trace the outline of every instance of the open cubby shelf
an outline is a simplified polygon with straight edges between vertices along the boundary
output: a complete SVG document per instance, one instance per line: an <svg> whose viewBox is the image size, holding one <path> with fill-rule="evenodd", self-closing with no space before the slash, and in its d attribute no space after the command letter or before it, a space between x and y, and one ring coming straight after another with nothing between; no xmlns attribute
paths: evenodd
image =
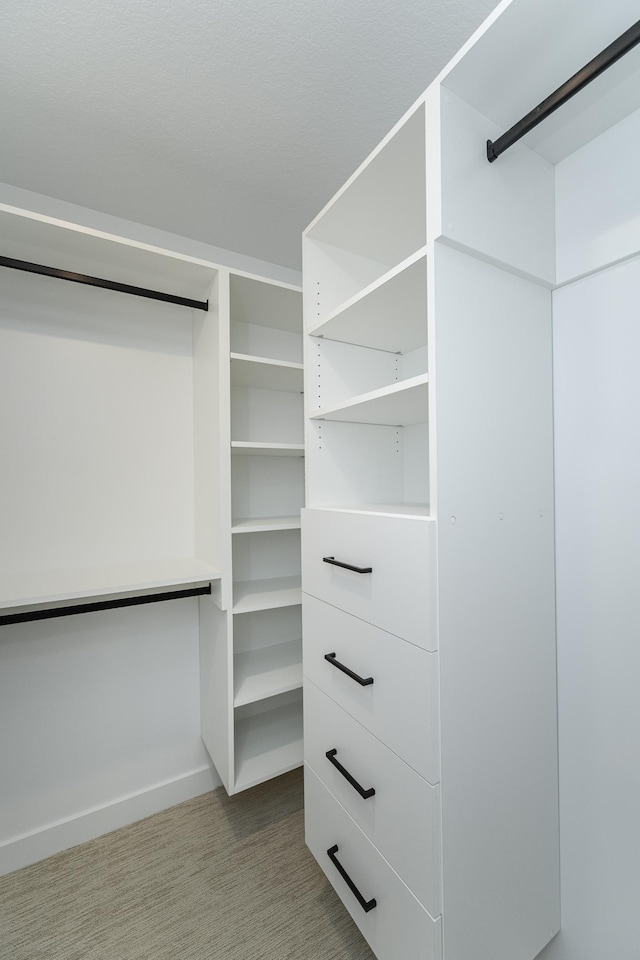
<svg viewBox="0 0 640 960"><path fill-rule="evenodd" d="M303 726L301 701L296 701L264 712L256 716L243 717L235 722L235 792L247 789L273 777L283 774L301 765L303 761Z"/></svg>
<svg viewBox="0 0 640 960"><path fill-rule="evenodd" d="M232 352L230 356L231 362L231 381L232 385L287 392L298 393L303 393L303 367L302 363L274 360L269 358L246 355Z"/></svg>
<svg viewBox="0 0 640 960"><path fill-rule="evenodd" d="M302 641L297 639L235 654L234 662L235 707L272 697L302 687Z"/></svg>
<svg viewBox="0 0 640 960"><path fill-rule="evenodd" d="M404 354L425 345L427 341L427 287L426 248L422 248L341 305L322 321L311 326L308 332L314 336L369 347L394 353Z"/></svg>

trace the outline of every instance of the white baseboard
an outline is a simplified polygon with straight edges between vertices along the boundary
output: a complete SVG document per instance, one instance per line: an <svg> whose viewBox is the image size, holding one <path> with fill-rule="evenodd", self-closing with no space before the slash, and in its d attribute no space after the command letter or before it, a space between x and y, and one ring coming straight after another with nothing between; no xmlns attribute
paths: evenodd
<svg viewBox="0 0 640 960"><path fill-rule="evenodd" d="M212 790L221 785L220 781L213 767L204 766L178 777L151 786L143 790L114 800L106 804L84 811L63 820L48 824L31 832L0 843L0 877L44 859L64 850L100 836Z"/></svg>

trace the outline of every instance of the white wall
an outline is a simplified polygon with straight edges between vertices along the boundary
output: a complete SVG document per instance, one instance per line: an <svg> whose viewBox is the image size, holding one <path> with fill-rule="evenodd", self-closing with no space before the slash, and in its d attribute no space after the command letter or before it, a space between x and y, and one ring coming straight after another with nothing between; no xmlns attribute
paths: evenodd
<svg viewBox="0 0 640 960"><path fill-rule="evenodd" d="M0 873L4 873L218 786L219 781L200 740L198 682L198 599L186 599L0 628Z"/></svg>
<svg viewBox="0 0 640 960"><path fill-rule="evenodd" d="M541 956L546 960L636 960L640 955L640 585L640 259L635 258L563 287L554 293L554 369L560 790L562 931ZM629 226L638 215L637 157L640 140L640 118L637 114L557 166L559 268L581 271L631 253ZM635 230L635 251L640 247L640 234Z"/></svg>

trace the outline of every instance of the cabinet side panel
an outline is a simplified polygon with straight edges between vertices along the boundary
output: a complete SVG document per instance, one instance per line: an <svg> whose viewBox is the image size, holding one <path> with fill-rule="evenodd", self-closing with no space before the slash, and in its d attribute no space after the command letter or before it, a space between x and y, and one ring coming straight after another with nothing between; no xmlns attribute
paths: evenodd
<svg viewBox="0 0 640 960"><path fill-rule="evenodd" d="M220 610L210 597L201 597L199 602L200 662L200 714L202 739L221 779L228 793L233 792L232 787L234 778L233 759L233 717L232 640L230 634L229 614Z"/></svg>
<svg viewBox="0 0 640 960"><path fill-rule="evenodd" d="M486 140L497 138L504 130L443 87L441 110L442 164L442 234L452 242L478 252L480 256L502 263L546 283L553 283L555 276L555 235L554 166L520 142L491 165L486 159Z"/></svg>
<svg viewBox="0 0 640 960"><path fill-rule="evenodd" d="M639 952L640 935L638 850L640 846L640 765L638 761L640 646L640 595L638 589L638 558L640 551L640 457L638 439L640 328L638 321L638 299L640 295L640 261L634 260L554 292L554 382L556 469L559 721L562 764L560 770L563 880L563 932L545 958L580 957L586 960L608 957L632 957Z"/></svg>
<svg viewBox="0 0 640 960"><path fill-rule="evenodd" d="M220 320L220 307L224 308L225 296L219 297L219 282L217 278L209 294L209 311L201 316L194 316L194 481L195 513L195 556L219 568L222 564L221 530L229 518L221 515L228 503L229 472L228 413L223 398L229 394L221 380L220 354L228 354L228 323Z"/></svg>
<svg viewBox="0 0 640 960"><path fill-rule="evenodd" d="M557 729L555 646L551 365L551 295L546 289L439 244L436 249L437 442L439 622L441 685L444 957L480 960L531 960L559 928Z"/></svg>

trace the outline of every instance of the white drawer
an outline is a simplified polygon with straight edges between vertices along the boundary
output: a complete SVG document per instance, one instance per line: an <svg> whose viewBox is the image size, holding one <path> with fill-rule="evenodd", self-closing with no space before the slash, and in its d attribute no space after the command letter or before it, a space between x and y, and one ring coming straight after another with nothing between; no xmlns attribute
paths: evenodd
<svg viewBox="0 0 640 960"><path fill-rule="evenodd" d="M442 960L441 921L430 916L310 768L305 765L305 824L307 844L379 960ZM375 905L366 912L328 854L329 850L367 903L375 899Z"/></svg>
<svg viewBox="0 0 640 960"><path fill-rule="evenodd" d="M304 591L383 629L429 650L437 648L435 609L435 524L430 521L305 508L302 512L302 582ZM358 569L347 569L334 563L349 565ZM356 572L370 568L369 574Z"/></svg>
<svg viewBox="0 0 640 960"><path fill-rule="evenodd" d="M433 785L439 781L438 654L428 652L311 596L303 594L303 658L305 675ZM324 657L335 653L333 659L363 680L373 679L373 683L363 685Z"/></svg>
<svg viewBox="0 0 640 960"><path fill-rule="evenodd" d="M309 681L304 682L304 738L305 760L433 917L441 914L440 825L440 792L438 786L431 786L392 752Z"/></svg>

